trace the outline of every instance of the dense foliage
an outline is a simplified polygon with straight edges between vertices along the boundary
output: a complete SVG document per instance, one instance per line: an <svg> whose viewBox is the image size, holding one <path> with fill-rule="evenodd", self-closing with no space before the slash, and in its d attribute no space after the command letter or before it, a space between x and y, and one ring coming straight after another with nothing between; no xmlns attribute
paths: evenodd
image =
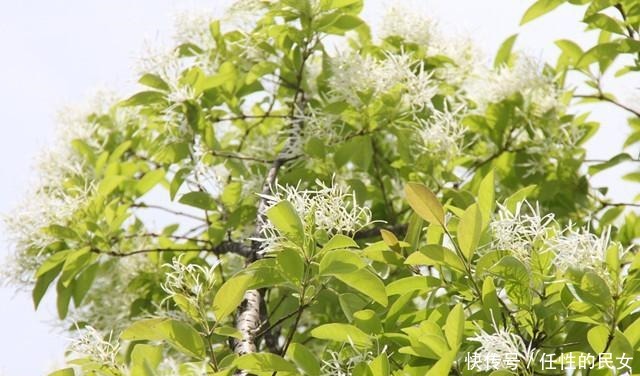
<svg viewBox="0 0 640 376"><path fill-rule="evenodd" d="M634 156L626 153L586 168L584 144L598 130L598 124L570 110L575 92L564 85L568 71L579 71L588 77L596 99L620 103L597 86L599 74L620 54L639 54L640 5L593 1L587 12L589 25L605 30L597 47L585 52L568 40L557 43L564 51L555 69L513 50L515 36L506 40L490 66L468 40L449 38L428 19L401 8L391 8L377 31L359 18L360 0L240 1L220 21L203 15L184 18L176 35L177 47L143 58L140 91L124 100L103 94L87 108L67 111L60 146L44 154L39 185L7 220L17 251L10 278L32 290L36 308L47 291L56 295L59 318L77 335L69 350L69 367L52 375L273 375L325 375L566 374L557 365L566 356L594 355L592 375L640 372L640 258L637 254L640 219L623 204L608 201L605 189L591 187L589 176ZM553 9L564 1L540 0L526 13L525 22ZM637 112L630 122L634 130L625 147L640 142ZM624 19L612 21L599 10L611 6L621 10ZM601 353L612 354L611 368L602 367ZM549 355L555 358L556 371L544 367Z"/></svg>

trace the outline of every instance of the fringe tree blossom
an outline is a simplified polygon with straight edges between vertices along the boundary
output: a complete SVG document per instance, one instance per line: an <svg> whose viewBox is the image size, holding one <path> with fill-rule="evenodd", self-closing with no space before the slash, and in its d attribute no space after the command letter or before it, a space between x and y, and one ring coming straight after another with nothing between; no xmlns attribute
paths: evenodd
<svg viewBox="0 0 640 376"><path fill-rule="evenodd" d="M222 25L224 26L224 30L239 30L245 33L249 33L256 25L259 20L263 17L266 12L266 4L272 1L268 0L237 0L228 8L222 20Z"/></svg>
<svg viewBox="0 0 640 376"><path fill-rule="evenodd" d="M559 100L559 91L553 82L553 78L543 72L538 62L530 57L519 55L513 67L504 66L495 71L487 68L482 72L477 73L475 79L469 81L465 89L469 96L482 109L490 103L499 102L520 92L532 108L534 115L540 116L548 111L561 108L562 106Z"/></svg>
<svg viewBox="0 0 640 376"><path fill-rule="evenodd" d="M159 364L157 372L155 375L160 376L173 376L177 375L186 376L200 376L209 374L210 370L207 364L207 361L197 362L180 362L172 357L164 357L163 361Z"/></svg>
<svg viewBox="0 0 640 376"><path fill-rule="evenodd" d="M584 228L575 231L571 225L563 233L552 239L548 242L548 246L556 255L554 263L560 271L564 273L571 268L575 268L592 271L600 275L605 281L609 281L609 274L605 266L606 253L611 245L610 237L611 227L607 228L599 237Z"/></svg>
<svg viewBox="0 0 640 376"><path fill-rule="evenodd" d="M130 307L139 296L137 292L131 289L130 284L145 273L157 273L157 267L145 254L126 256L110 264L109 267L99 273L94 280L91 288L83 299L84 303L81 307L70 311L67 318L64 322L64 327L68 327L77 322L90 322L95 330L103 332L111 331L118 333L123 330L135 319L126 307Z"/></svg>
<svg viewBox="0 0 640 376"><path fill-rule="evenodd" d="M475 368L479 371L486 371L513 368L514 362L516 367L519 364L529 365L536 353L530 345L525 344L521 337L504 328L500 328L493 322L494 333L490 333L479 327L479 332L476 336L468 338L469 341L478 342L481 346L474 352L474 356L477 361Z"/></svg>
<svg viewBox="0 0 640 376"><path fill-rule="evenodd" d="M79 336L73 339L69 347L70 352L86 357L97 363L108 367L114 370L124 371L125 367L118 361L118 357L120 349L118 341L112 342L111 333L106 341L101 333L91 326L85 326L81 331Z"/></svg>
<svg viewBox="0 0 640 376"><path fill-rule="evenodd" d="M214 262L212 266L206 267L193 263L185 264L181 261L181 257L175 257L171 263L164 264L170 271L165 274L165 281L161 286L163 290L167 293L169 298L179 295L184 296L193 308L202 308L203 303L210 299L216 282L215 274L215 270L219 264L219 261Z"/></svg>
<svg viewBox="0 0 640 376"><path fill-rule="evenodd" d="M206 50L211 50L215 48L216 44L210 31L210 25L216 19L212 13L202 9L192 11L182 11L175 16L174 23L174 40L181 44L189 43L194 44L199 47Z"/></svg>
<svg viewBox="0 0 640 376"><path fill-rule="evenodd" d="M322 360L321 375L324 376L350 376L358 364L369 362L375 358L375 354L369 350L358 349L353 343L349 342L349 347L343 344L339 351L327 350L328 359ZM387 347L385 347L381 352L385 352Z"/></svg>
<svg viewBox="0 0 640 376"><path fill-rule="evenodd" d="M459 156L462 152L465 132L465 128L460 122L460 113L464 111L463 106L453 111L446 110L442 111L434 110L430 118L426 120L421 119L417 119L417 123L421 129L420 132L423 142L422 148L428 153L434 154L447 160L451 160Z"/></svg>
<svg viewBox="0 0 640 376"><path fill-rule="evenodd" d="M192 149L193 167L192 180L196 181L198 186L190 188L195 189L202 188L214 197L218 197L221 195L231 173L224 164L211 165L209 162L211 158L208 148L202 141L200 137L196 136ZM195 185L191 183L189 185Z"/></svg>
<svg viewBox="0 0 640 376"><path fill-rule="evenodd" d="M428 104L431 99L437 92L437 87L431 79L431 74L425 72L422 63L416 63L406 54L388 54L385 59L380 60L368 55L364 56L351 50L351 52L341 52L331 60L332 75L329 82L335 96L346 100L354 106L361 105L360 95L367 93L377 96L388 92L399 83L406 87L406 91L403 95L403 101L412 108L421 108Z"/></svg>
<svg viewBox="0 0 640 376"><path fill-rule="evenodd" d="M444 82L448 84L459 86L475 71L480 63L480 53L469 38L460 37L452 38L448 30L446 37L433 19L412 7L393 5L383 17L379 34L381 38L398 37L409 43L416 44L426 49L427 56L444 56L451 60L450 64L435 69L435 75Z"/></svg>
<svg viewBox="0 0 640 376"><path fill-rule="evenodd" d="M302 190L297 186L289 186L277 185L270 195L260 195L267 202L267 209L283 200L289 201L293 206L303 222L305 230L312 233L316 230L323 230L330 234L341 233L351 235L371 223L371 213L368 207L359 206L354 192L348 193L343 185L335 184L328 186L319 180L315 180L319 188L311 190ZM274 226L268 221L263 225L262 238L256 240L263 242L263 248L265 252L277 249L283 240Z"/></svg>
<svg viewBox="0 0 640 376"><path fill-rule="evenodd" d="M544 242L548 235L548 227L554 220L554 214L541 215L539 204L535 203L535 207L525 200L517 203L514 212L502 205L498 204L498 210L490 224L490 228L494 238L492 247L495 249L508 251L525 265L530 265L532 248L537 244Z"/></svg>
<svg viewBox="0 0 640 376"><path fill-rule="evenodd" d="M436 26L433 20L412 10L407 7L394 5L389 8L384 16L380 27L379 34L381 38L394 37L399 37L407 42L424 46L428 46L432 40Z"/></svg>
<svg viewBox="0 0 640 376"><path fill-rule="evenodd" d="M99 149L104 136L100 132L96 119L109 113L115 101L113 95L107 91L99 91L85 104L65 107L58 115L57 120L56 138L50 147L44 149L37 159L36 169L38 173L37 180L32 183L32 188L28 198L17 205L11 213L2 217L10 240L16 250L11 268L4 271L6 280L10 283L30 283L34 279L32 273L34 264L38 264L46 257L41 253L55 239L44 231L45 227L55 224L65 226L73 216L85 206L95 192L93 181L93 172L85 163L73 146L73 141L80 141L92 148ZM129 115L129 111L116 109L116 113L122 111L118 118L122 121L126 121ZM77 178L78 182L68 183L73 178Z"/></svg>

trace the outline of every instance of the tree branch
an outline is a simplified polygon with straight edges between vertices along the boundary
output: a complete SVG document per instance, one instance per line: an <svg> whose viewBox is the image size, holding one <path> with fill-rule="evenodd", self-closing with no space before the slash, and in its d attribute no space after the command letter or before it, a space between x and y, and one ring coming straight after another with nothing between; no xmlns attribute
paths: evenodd
<svg viewBox="0 0 640 376"><path fill-rule="evenodd" d="M140 254L151 253L176 252L203 252L212 253L216 255L231 253L237 254L246 257L251 253L250 247L241 243L230 241L225 241L214 247L206 248L197 247L189 248L148 248L140 249L129 252L121 252L110 250L105 250L94 247L91 248L91 252L99 254L103 254L115 257L126 257Z"/></svg>
<svg viewBox="0 0 640 376"><path fill-rule="evenodd" d="M620 102L601 93L596 94L574 94L574 98L594 99L603 101L608 102L635 115L635 116L640 117L640 111L634 109Z"/></svg>
<svg viewBox="0 0 640 376"><path fill-rule="evenodd" d="M255 333L260 326L260 312L263 298L258 290L246 290L244 299L239 309L236 319L236 327L242 335L242 339L235 343L234 352L240 355L255 352L257 348L255 341ZM311 41L307 39L302 47L300 70L297 73L295 91L292 100L289 117L292 128L302 127L303 117L295 116L297 110L304 107L304 94L302 88L303 78L306 61L311 56L313 49L309 47ZM262 188L263 195L268 195L282 166L292 158L288 155L287 145L293 141L291 137L287 140L287 144L270 166ZM258 215L254 233L257 235L261 233L265 222L266 200L262 197L258 204ZM251 252L246 259L248 264L258 259L261 246L261 242L253 241L251 247ZM238 375L246 375L246 372L237 372Z"/></svg>
<svg viewBox="0 0 640 376"><path fill-rule="evenodd" d="M130 206L134 208L145 209L154 209L164 211L172 214L181 216L205 222L205 218L199 216L184 212L175 210L161 206L152 204L147 204L142 202L140 203L134 203Z"/></svg>

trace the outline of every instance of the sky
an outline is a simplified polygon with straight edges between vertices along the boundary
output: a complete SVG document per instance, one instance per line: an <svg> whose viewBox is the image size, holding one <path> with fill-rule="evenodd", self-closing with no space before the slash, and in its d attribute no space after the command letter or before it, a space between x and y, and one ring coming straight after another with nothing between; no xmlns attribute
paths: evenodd
<svg viewBox="0 0 640 376"><path fill-rule="evenodd" d="M128 94L134 86L136 58L147 43L162 44L171 34L174 15L182 10L213 9L220 13L229 1L207 0L22 0L5 3L0 14L0 44L3 48L3 56L0 60L0 193L0 213L7 213L21 198L32 180L34 159L40 150L53 141L56 112L66 104L80 102L98 88L105 88ZM430 17L439 21L441 28L456 35L470 36L489 58L493 55L502 41L514 33L520 33L516 48L544 61L554 63L558 53L552 41L563 38L575 40L586 46L594 37L583 33L579 8L564 6L552 14L523 27L519 27L519 18L533 1L521 0L418 0L393 2L417 8ZM44 374L62 364L67 337L55 324L56 314L52 294L46 297L38 312L34 312L29 292L16 292L14 287L0 287L0 375L27 376ZM608 105L598 105L592 108L593 118L604 122L602 131L588 145L589 159L609 158L618 152L628 131L624 121L625 114ZM374 22L380 18L390 1L366 0L365 18ZM610 194L616 201L630 201L639 191L631 185L615 183ZM608 86L622 94L621 100L631 100L633 87L639 87L639 79ZM595 183L600 184L617 179L630 165L597 176ZM10 250L8 242L0 231L0 265Z"/></svg>

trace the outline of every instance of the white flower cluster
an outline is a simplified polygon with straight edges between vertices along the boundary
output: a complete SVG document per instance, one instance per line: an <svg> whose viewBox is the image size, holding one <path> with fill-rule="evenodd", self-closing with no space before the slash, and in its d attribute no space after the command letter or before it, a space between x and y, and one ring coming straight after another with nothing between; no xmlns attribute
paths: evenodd
<svg viewBox="0 0 640 376"><path fill-rule="evenodd" d="M329 357L330 358L322 360L321 375L324 376L349 376L353 374L354 369L358 364L370 362L375 356L372 351L359 349L350 342L349 341L349 346L343 345L339 351L327 350ZM385 347L382 352L386 351Z"/></svg>
<svg viewBox="0 0 640 376"><path fill-rule="evenodd" d="M161 288L166 292L169 298L179 295L185 297L190 304L196 309L203 308L201 304L211 297L214 286L216 282L215 271L220 261L215 261L211 266L207 267L192 263L185 264L181 261L181 257L175 257L172 262L164 265L171 270L165 274L165 282L161 284Z"/></svg>
<svg viewBox="0 0 640 376"><path fill-rule="evenodd" d="M410 43L426 46L430 45L436 31L436 26L433 20L410 9L404 6L393 5L389 7L382 20L379 31L380 38L399 37Z"/></svg>
<svg viewBox="0 0 640 376"><path fill-rule="evenodd" d="M488 371L509 368L515 359L510 358L513 354L517 354L517 361L523 361L526 365L531 361L534 354L532 347L525 344L521 337L511 332L504 328L498 328L494 321L493 325L494 333L489 333L483 329L479 328L479 332L476 336L468 338L471 341L477 342L481 345L474 353L475 357L480 360L476 365L476 369L480 371Z"/></svg>
<svg viewBox="0 0 640 376"><path fill-rule="evenodd" d="M351 235L371 223L371 212L369 208L361 206L356 199L355 192L348 193L343 185L333 183L330 187L317 179L318 189L308 190L302 190L297 186L288 186L277 185L270 195L261 195L266 201L266 210L281 201L286 200L292 204L303 223L306 231L323 230L330 234L341 233ZM268 221L263 224L262 238L256 240L263 242L263 251L270 251L278 248L283 240L275 227Z"/></svg>
<svg viewBox="0 0 640 376"><path fill-rule="evenodd" d="M131 306L139 295L129 287L132 282L141 275L146 273L157 272L156 266L144 253L121 258L114 262L110 263L107 269L99 271L84 299L82 306L70 311L68 317L63 323L63 327L67 328L75 322L90 322L97 331L111 331L118 333L126 328L131 322Z"/></svg>
<svg viewBox="0 0 640 376"><path fill-rule="evenodd" d="M452 62L435 69L435 75L444 82L451 85L460 86L470 77L480 63L480 53L469 38L459 37L452 38L451 33L448 29L445 37L435 21L415 8L417 7L400 6L394 4L384 16L379 29L379 34L382 39L393 36L402 38L405 42L419 45L425 49L427 56L444 56Z"/></svg>
<svg viewBox="0 0 640 376"><path fill-rule="evenodd" d="M609 281L609 274L605 266L606 255L607 251L612 244L610 240L610 227L602 233L599 237L585 229L574 230L570 225L563 233L549 241L549 247L556 255L555 260L555 264L560 271L564 272L570 268L577 267L590 270L600 275L605 281Z"/></svg>
<svg viewBox="0 0 640 376"><path fill-rule="evenodd" d="M427 120L421 119L417 119L416 125L419 127L419 133L422 139L423 143L422 147L424 151L447 160L451 160L459 156L462 152L464 148L464 142L465 128L460 121L460 114L465 111L463 106L453 111L446 109L443 111L434 110L432 114Z"/></svg>
<svg viewBox="0 0 640 376"><path fill-rule="evenodd" d="M93 148L98 149L102 146L100 140L105 138L104 131L96 122L97 117L108 114L113 115L116 121L127 122L131 113L123 109L112 109L116 97L105 91L98 91L86 105L68 106L59 113L55 138L49 147L45 148L38 157L36 167L37 175L25 199L16 206L12 212L2 218L6 228L9 240L13 243L15 254L11 256L13 260L3 273L9 283L21 284L33 282L33 266L43 260L42 250L55 239L42 229L53 224L65 226L78 211L83 208L95 192L93 181L93 173L80 154L72 146L72 141L79 140ZM83 184L76 182L69 184L71 178L79 179Z"/></svg>
<svg viewBox="0 0 640 376"><path fill-rule="evenodd" d="M123 371L125 367L118 361L118 357L120 350L119 343L113 342L110 334L107 339L97 330L89 325L80 330L80 335L73 339L69 347L69 351L80 356L87 357L98 364L106 366L113 370L119 370Z"/></svg>
<svg viewBox="0 0 640 376"><path fill-rule="evenodd" d="M210 50L215 48L216 44L210 31L210 24L216 20L212 13L202 9L194 11L182 11L175 16L174 23L174 40L181 44L189 43L194 44L200 48L206 50Z"/></svg>
<svg viewBox="0 0 640 376"><path fill-rule="evenodd" d="M504 66L496 70L486 69L475 74L475 78L467 81L465 89L468 95L481 109L492 103L499 102L517 93L521 93L531 108L533 114L540 116L551 110L563 108L559 98L560 92L553 82L553 78L543 73L539 63L531 57L519 55L512 67Z"/></svg>
<svg viewBox="0 0 640 376"><path fill-rule="evenodd" d="M186 58L180 57L178 51L174 50L164 50L147 44L144 52L137 65L137 70L140 75L147 74L153 74L159 77L168 85L169 89L168 99L174 103L180 103L190 100L196 100L198 97L192 87L181 80L183 73L188 69L196 66L211 74L216 67L201 55L194 58ZM171 115L175 116L172 108L166 114L167 122L173 119Z"/></svg>
<svg viewBox="0 0 640 376"><path fill-rule="evenodd" d="M204 145L200 137L196 136L192 147L193 165L193 172L190 180L198 184L194 187L192 182L189 183L192 189L203 189L213 197L218 197L222 194L224 187L227 183L231 172L222 164L210 165L209 160L210 155L206 145Z"/></svg>
<svg viewBox="0 0 640 376"><path fill-rule="evenodd" d="M265 14L266 10L265 5L272 1L269 0L237 0L228 8L222 21L226 29L233 30L239 30L245 33L249 33L256 25L258 20Z"/></svg>
<svg viewBox="0 0 640 376"><path fill-rule="evenodd" d="M607 250L612 246L616 247L620 253L620 245L610 241L610 228L606 229L599 237L592 233L586 228L576 229L571 225L561 231L557 231L553 215L549 214L542 216L538 205L533 206L526 201L522 201L517 204L514 212L500 205L497 215L492 219L490 226L494 240L492 245L493 249L508 251L525 265L530 267L531 261L531 253L535 248L542 252L553 252L555 268L561 273L565 273L568 269L573 268L592 271L600 275L606 282L610 280L605 264Z"/></svg>
<svg viewBox="0 0 640 376"><path fill-rule="evenodd" d="M422 64L415 62L408 54L388 54L385 59L379 59L351 51L338 53L331 61L331 69L332 75L329 81L334 95L357 107L361 102L360 94L367 93L374 95L380 95L388 92L397 85L403 85L403 101L413 109L420 109L429 104L433 96L437 94L438 90L436 83L431 79L431 74L426 72Z"/></svg>
<svg viewBox="0 0 640 376"><path fill-rule="evenodd" d="M185 376L200 376L209 374L212 370L208 365L207 361L197 362L187 362L187 360L177 360L174 358L165 356L159 365L155 375L160 376L174 376L178 375Z"/></svg>
<svg viewBox="0 0 640 376"><path fill-rule="evenodd" d="M554 218L553 214L541 215L539 205L532 206L529 202L525 200L517 203L514 211L512 212L504 206L498 204L499 210L490 225L493 236L493 248L500 250L508 250L525 265L529 265L531 260L531 250L535 243L545 242L549 232L547 226L553 222Z"/></svg>

